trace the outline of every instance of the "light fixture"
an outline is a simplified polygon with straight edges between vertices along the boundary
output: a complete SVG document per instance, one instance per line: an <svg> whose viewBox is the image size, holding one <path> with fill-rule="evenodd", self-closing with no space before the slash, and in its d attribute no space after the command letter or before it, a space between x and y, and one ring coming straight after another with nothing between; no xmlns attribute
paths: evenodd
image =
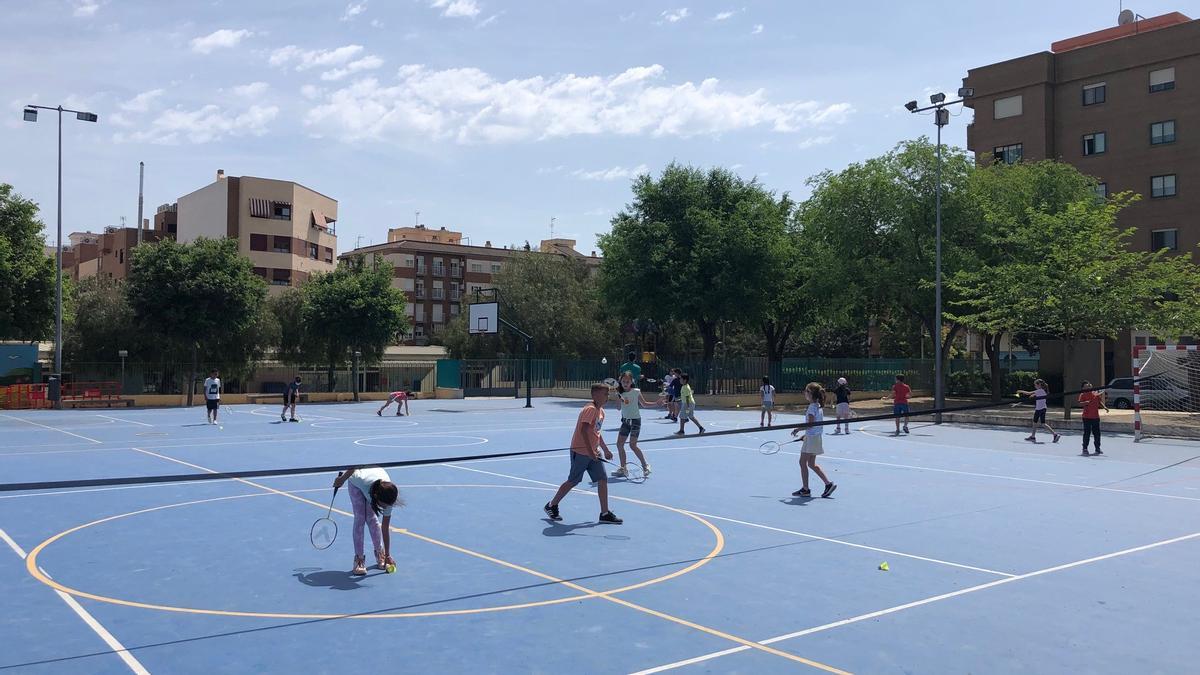
<svg viewBox="0 0 1200 675"><path fill-rule="evenodd" d="M971 87L961 87L957 93L960 98L966 99L974 97L975 93L974 89Z"/></svg>
<svg viewBox="0 0 1200 675"><path fill-rule="evenodd" d="M86 112L77 112L77 120L89 122L98 122L98 115L94 113Z"/></svg>
<svg viewBox="0 0 1200 675"><path fill-rule="evenodd" d="M946 97L944 93L939 92L934 94L930 96L930 103L936 105L944 102Z"/></svg>
<svg viewBox="0 0 1200 675"><path fill-rule="evenodd" d="M38 113L36 109L28 108L24 108L23 115L24 121L31 122L37 122Z"/></svg>
<svg viewBox="0 0 1200 675"><path fill-rule="evenodd" d="M918 107L918 102L914 100L905 104L905 108L910 112L915 112Z"/></svg>

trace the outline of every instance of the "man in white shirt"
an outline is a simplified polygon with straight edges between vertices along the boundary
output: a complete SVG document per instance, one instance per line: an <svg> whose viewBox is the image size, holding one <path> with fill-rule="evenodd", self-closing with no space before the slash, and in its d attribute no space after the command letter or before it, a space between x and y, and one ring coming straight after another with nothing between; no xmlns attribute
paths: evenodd
<svg viewBox="0 0 1200 675"><path fill-rule="evenodd" d="M207 412L208 423L213 425L217 424L220 400L220 393L222 385L217 369L212 369L209 376L204 382L204 390Z"/></svg>

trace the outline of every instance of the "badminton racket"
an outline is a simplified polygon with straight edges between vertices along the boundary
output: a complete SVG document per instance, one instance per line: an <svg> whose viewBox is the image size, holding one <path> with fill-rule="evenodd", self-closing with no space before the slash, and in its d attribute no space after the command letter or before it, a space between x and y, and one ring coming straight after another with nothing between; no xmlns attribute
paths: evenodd
<svg viewBox="0 0 1200 675"><path fill-rule="evenodd" d="M322 550L329 548L336 539L338 530L336 522L331 517L332 507L337 494L340 488L335 487L326 516L318 519L314 522L310 531L310 541L315 549Z"/></svg>
<svg viewBox="0 0 1200 675"><path fill-rule="evenodd" d="M801 437L781 442L772 440L770 440L763 443L758 447L760 452L765 455L772 455L780 452L781 446L802 441L804 437Z"/></svg>

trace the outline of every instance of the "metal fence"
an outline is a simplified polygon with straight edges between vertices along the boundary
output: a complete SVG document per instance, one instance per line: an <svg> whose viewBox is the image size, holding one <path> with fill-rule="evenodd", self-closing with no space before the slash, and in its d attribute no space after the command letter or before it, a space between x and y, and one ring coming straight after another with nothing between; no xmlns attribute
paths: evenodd
<svg viewBox="0 0 1200 675"><path fill-rule="evenodd" d="M220 373L224 391L228 393L281 393L298 375L303 379L305 391L313 392L353 392L354 373L352 368L346 367L334 369L331 383L328 369L320 366L290 366L275 362L262 362L234 368L206 362L197 366L194 381L189 382L192 372L192 365L170 363L156 364L139 362L113 363L79 362L64 366L63 385L73 382L97 381L118 382L120 395L160 394L175 395L187 394L190 385L193 394L199 394L202 382L215 367ZM401 389L433 393L436 384L434 380L435 363L431 361L387 362L361 365L358 375L358 392L387 392Z"/></svg>

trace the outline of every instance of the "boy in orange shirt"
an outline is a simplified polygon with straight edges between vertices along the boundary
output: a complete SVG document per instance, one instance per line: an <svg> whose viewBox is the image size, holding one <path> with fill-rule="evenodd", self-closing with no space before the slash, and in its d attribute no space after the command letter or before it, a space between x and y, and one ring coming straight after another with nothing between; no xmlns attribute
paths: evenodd
<svg viewBox="0 0 1200 675"><path fill-rule="evenodd" d="M567 480L562 483L552 500L544 505L545 514L553 521L562 521L558 505L570 490L580 483L585 470L596 484L601 509L599 523L620 524L624 522L609 510L607 477L600 453L602 449L606 460L612 460L613 456L601 435L604 418L603 404L609 399L610 390L607 384L597 383L591 386L592 400L580 413L573 433L570 450L570 472Z"/></svg>
<svg viewBox="0 0 1200 675"><path fill-rule="evenodd" d="M905 376L898 373L895 377L895 383L892 388L893 413L895 420L895 436L900 436L901 432L901 417L903 417L903 431L905 434L909 433L908 419L909 409L909 398L911 394L911 387L905 383Z"/></svg>

